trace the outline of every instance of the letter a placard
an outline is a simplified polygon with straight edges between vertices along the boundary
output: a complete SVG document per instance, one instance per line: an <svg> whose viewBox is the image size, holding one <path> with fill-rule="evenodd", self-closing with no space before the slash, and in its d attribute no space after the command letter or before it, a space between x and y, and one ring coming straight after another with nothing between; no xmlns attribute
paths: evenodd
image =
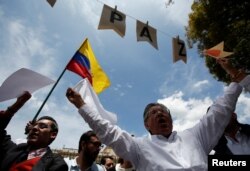
<svg viewBox="0 0 250 171"><path fill-rule="evenodd" d="M136 28L137 34L137 41L146 41L150 43L151 45L157 49L158 49L157 40L157 38L156 29L155 29L152 27L148 25L148 23L145 24L138 20L137 19L137 24Z"/></svg>
<svg viewBox="0 0 250 171"><path fill-rule="evenodd" d="M116 6L115 9L114 9L104 4L103 8L102 13L98 27L98 29L112 29L116 32L122 37L124 37L126 28L126 22L125 24L126 16L126 15L116 9Z"/></svg>

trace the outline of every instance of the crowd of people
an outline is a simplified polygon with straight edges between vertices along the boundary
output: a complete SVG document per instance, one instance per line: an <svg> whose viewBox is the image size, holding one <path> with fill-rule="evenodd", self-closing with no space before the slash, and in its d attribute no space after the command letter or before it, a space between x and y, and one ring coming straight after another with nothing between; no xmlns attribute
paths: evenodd
<svg viewBox="0 0 250 171"><path fill-rule="evenodd" d="M6 109L0 112L0 170L7 171L94 171L109 171L113 170L120 171L154 171L177 170L191 170L198 171L207 170L208 161L207 157L213 149L216 155L225 154L250 154L250 125L239 123L235 111L236 104L239 96L244 88L250 91L250 76L233 67L227 59L218 59L217 61L227 73L231 76L232 80L222 96L215 100L207 112L200 120L197 124L192 127L180 132L173 131L173 124L172 113L165 105L158 103L151 103L146 106L143 115L144 125L149 134L143 137L134 137L118 126L112 124L93 109L86 104L79 93L70 88L66 92L66 96L71 103L77 108L80 115L89 125L92 130L83 133L79 141L78 153L77 157L73 160L66 162L63 157L52 152L49 146L56 138L59 130L57 122L51 116L45 116L41 117L34 122L30 124L27 130L28 134L26 143L16 144L12 141L11 136L7 134L6 128L14 115L30 98L31 94L27 92L17 98L16 102ZM119 163L116 165L112 157L107 156L103 157L100 164L96 164L96 159L102 147L103 144L110 146L120 158Z"/></svg>

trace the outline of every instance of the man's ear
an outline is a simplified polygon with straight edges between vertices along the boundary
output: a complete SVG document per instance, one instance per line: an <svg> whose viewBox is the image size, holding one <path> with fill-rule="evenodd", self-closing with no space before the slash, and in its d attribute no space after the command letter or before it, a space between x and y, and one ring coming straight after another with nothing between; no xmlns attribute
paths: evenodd
<svg viewBox="0 0 250 171"><path fill-rule="evenodd" d="M50 134L51 139L55 140L54 139L56 138L57 134L57 132L51 132L51 136Z"/></svg>
<svg viewBox="0 0 250 171"><path fill-rule="evenodd" d="M87 144L84 140L83 142L82 140L81 145L82 150L86 149Z"/></svg>

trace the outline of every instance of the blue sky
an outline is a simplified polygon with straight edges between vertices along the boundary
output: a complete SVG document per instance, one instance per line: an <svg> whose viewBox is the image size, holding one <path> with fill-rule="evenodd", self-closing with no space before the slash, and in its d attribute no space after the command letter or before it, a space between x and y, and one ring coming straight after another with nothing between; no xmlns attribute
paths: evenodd
<svg viewBox="0 0 250 171"><path fill-rule="evenodd" d="M186 64L181 61L173 63L172 56L172 38L178 35L185 40L185 29L193 0L175 0L174 4L166 8L164 0L128 0L124 1L120 0L76 0L72 1L64 0L58 0L53 8L44 0L14 0L10 1L0 0L0 52L1 56L0 79L0 84L11 74L21 68L28 68L56 80L72 56L86 38L88 38L98 61L111 80L111 86L98 96L106 109L117 114L118 118L118 126L136 136L143 136L147 134L143 124L142 113L147 103L159 101L169 107L173 116L175 130L182 130L196 124L212 102L223 93L225 86L222 82L218 82L210 75L203 59L199 57L196 48L187 49L188 58ZM81 134L89 128L72 104L68 102L65 96L66 89L73 86L79 82L81 77L67 70L39 115L50 115L58 121L59 127L59 135L50 147L55 148L67 147L72 148L77 148L78 141ZM15 115L7 129L14 139L25 138L24 129L27 122L33 118L52 86L52 85L34 92L31 100ZM126 35L122 38L112 30L97 30L102 10L104 4L113 7L117 4L117 9L127 15L126 26ZM144 22L148 21L151 26L157 29L158 51L146 42L136 42L136 19ZM249 94L241 94L237 107L239 120L245 123L250 121L250 99ZM15 99L0 103L0 109L4 109L9 105L13 103Z"/></svg>

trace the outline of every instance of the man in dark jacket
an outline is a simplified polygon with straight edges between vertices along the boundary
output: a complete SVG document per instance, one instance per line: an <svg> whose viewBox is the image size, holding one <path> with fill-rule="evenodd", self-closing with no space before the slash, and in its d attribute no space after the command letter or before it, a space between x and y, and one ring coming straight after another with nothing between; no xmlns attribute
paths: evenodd
<svg viewBox="0 0 250 171"><path fill-rule="evenodd" d="M220 139L218 143L215 147L214 149L215 153L215 155L249 155L250 153L250 125L246 124L239 123L237 119L237 114L235 113L233 113L230 121L224 132L223 136Z"/></svg>
<svg viewBox="0 0 250 171"><path fill-rule="evenodd" d="M48 116L44 116L40 118L34 123L30 125L27 139L27 143L20 144L18 145L13 142L10 135L8 135L5 129L16 112L30 99L31 95L29 92L25 92L22 96L18 97L16 102L12 106L8 107L6 111L1 111L0 116L0 150L1 154L0 161L0 170L7 171L14 171L18 170L29 171L67 171L68 169L67 165L64 160L60 155L52 153L51 149L49 147L56 137L58 132L58 126L56 122L53 118Z"/></svg>

